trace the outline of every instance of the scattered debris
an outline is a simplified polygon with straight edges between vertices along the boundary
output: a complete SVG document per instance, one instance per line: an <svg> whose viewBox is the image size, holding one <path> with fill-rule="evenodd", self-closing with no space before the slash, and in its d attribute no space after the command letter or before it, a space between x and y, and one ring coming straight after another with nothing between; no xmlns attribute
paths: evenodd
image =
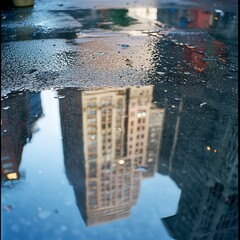
<svg viewBox="0 0 240 240"><path fill-rule="evenodd" d="M201 107L207 104L208 103L204 102L200 104L200 108Z"/></svg>

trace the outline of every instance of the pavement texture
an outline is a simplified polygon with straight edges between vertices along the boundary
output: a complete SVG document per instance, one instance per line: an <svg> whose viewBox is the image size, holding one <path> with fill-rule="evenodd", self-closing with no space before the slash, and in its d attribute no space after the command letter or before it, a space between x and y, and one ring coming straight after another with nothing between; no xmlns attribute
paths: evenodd
<svg viewBox="0 0 240 240"><path fill-rule="evenodd" d="M226 105L237 101L237 78L238 70L237 63L238 56L237 51L238 47L237 28L238 14L236 6L239 2L215 1L101 1L56 1L36 0L34 7L16 8L6 5L2 7L2 23L1 48L2 52L1 95L4 96L10 92L22 90L39 91L47 89L57 89L67 87L75 87L84 88L106 86L112 87L151 84L161 86L162 91L166 90L176 94L197 95L201 98L215 95L213 102L218 102L225 93ZM188 12L188 9L199 9L203 12L219 14L223 11L231 17L231 21L225 28L207 29L198 29L198 31L180 30L169 20L161 21L161 13L164 9L172 12ZM195 51L192 55L198 54L201 61L197 65L191 60L185 58L183 53L189 52L191 48ZM204 91L207 84L208 91ZM220 40L216 41L216 35Z"/></svg>

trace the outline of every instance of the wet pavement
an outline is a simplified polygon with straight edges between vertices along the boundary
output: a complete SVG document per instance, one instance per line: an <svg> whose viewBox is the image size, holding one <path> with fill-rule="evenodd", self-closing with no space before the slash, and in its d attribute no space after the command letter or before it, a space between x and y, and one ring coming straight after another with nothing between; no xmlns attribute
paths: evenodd
<svg viewBox="0 0 240 240"><path fill-rule="evenodd" d="M35 8L5 8L2 12L2 23L1 120L2 234L3 240L32 239L61 239L102 240L139 239L147 240L166 239L193 240L211 239L238 240L238 83L238 22L237 2L215 1L174 1L170 3L154 1L129 1L117 3L110 1L79 2L75 1L61 2L35 1Z"/></svg>

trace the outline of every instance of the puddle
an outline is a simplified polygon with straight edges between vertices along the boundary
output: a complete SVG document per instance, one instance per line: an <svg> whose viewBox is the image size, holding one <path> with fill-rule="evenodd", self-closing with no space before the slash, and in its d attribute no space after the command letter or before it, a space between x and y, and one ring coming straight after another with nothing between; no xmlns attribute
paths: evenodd
<svg viewBox="0 0 240 240"><path fill-rule="evenodd" d="M219 224L230 215L237 216L237 117L228 115L210 105L195 99L166 97L161 99L156 99L156 88L152 85L112 88L97 88L91 89L65 88L54 91L30 92L13 93L2 99L2 156L1 160L2 174L2 191L3 221L4 232L12 238L20 235L27 239L34 238L40 235L58 240L59 232L66 232L71 239L85 238L97 234L99 240L107 236L111 238L123 236L127 239L135 239L142 236L146 239L150 231L153 238L171 239L172 230L182 240L180 228L184 227L189 235L195 231L186 224L187 219L196 227L209 221L213 223L213 218ZM233 216L231 223L233 227L232 234L236 234L237 222ZM218 225L219 231L225 233L224 225ZM62 226L58 232L54 230L56 225ZM205 211L212 207L211 213ZM29 226L26 222L31 223L31 232ZM26 202L28 202L28 210L26 211ZM208 235L208 230L202 233ZM199 213L195 215L193 209ZM42 231L47 224L48 228ZM19 214L24 220L19 219ZM198 221L200 216L203 221Z"/></svg>

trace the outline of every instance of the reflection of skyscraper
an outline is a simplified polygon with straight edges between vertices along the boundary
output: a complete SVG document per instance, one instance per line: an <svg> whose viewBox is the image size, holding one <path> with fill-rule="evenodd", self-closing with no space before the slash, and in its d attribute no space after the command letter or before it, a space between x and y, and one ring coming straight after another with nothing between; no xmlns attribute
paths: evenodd
<svg viewBox="0 0 240 240"><path fill-rule="evenodd" d="M163 219L163 221L169 233L173 238L181 240L186 239L237 239L238 232L237 228L238 216L238 211L237 204L238 200L237 183L237 168L238 161L237 154L238 144L237 137L238 133L237 126L237 119L221 114L216 110L210 107L205 109L202 115L202 109L195 111L185 113L183 108L179 129L178 139L173 160L170 164L165 158L165 165L159 164L159 171L166 171L164 165L171 166L171 171L167 172L181 188L182 192L178 208L177 214ZM191 100L191 103L185 100L184 103L188 108L197 109ZM167 156L166 151L172 148L166 148L161 151L160 159L162 159L162 153ZM165 138L161 148L166 146L165 141L172 142ZM166 123L168 120L169 115L166 115ZM176 129L173 121L172 128ZM171 137L171 135L167 135L164 137ZM164 128L167 132L170 129Z"/></svg>
<svg viewBox="0 0 240 240"><path fill-rule="evenodd" d="M214 165L210 166L206 166L224 183L224 185L229 187L233 191L237 191L238 187L238 125L237 118L233 118L224 116L221 116L218 121L218 126L215 132L210 151L208 151L208 156L206 156L206 160L210 158L214 158ZM221 124L223 121L225 124Z"/></svg>
<svg viewBox="0 0 240 240"><path fill-rule="evenodd" d="M127 155L132 158L135 166L142 165L148 168L148 172L143 173L144 176L153 176L156 168L159 149L160 145L162 128L164 113L164 109L157 109L152 103L152 96L153 86L145 86L143 87L130 87L128 110L128 124Z"/></svg>
<svg viewBox="0 0 240 240"><path fill-rule="evenodd" d="M159 154L160 154L158 166L158 170L161 174L168 175L175 181L177 185L181 188L182 183L184 178L184 163L186 150L182 146L178 147L181 140L182 134L180 134L180 127L184 120L182 120L183 100L179 99L180 101L169 102L168 105L174 104L175 108L166 108L165 114L165 118L163 136L163 140L162 147Z"/></svg>
<svg viewBox="0 0 240 240"><path fill-rule="evenodd" d="M101 89L93 91L79 91L72 89L61 90L60 94L66 97L60 101L60 109L64 151L65 164L68 177L74 188L78 205L83 218L87 225L92 225L128 216L132 207L135 203L139 193L141 176L152 176L156 168L156 160L159 148L164 111L162 109L158 109L152 105L152 86L147 86L143 87L138 87L111 89ZM138 167L143 167L149 171L142 173Z"/></svg>
<svg viewBox="0 0 240 240"><path fill-rule="evenodd" d="M214 175L198 165L190 165L190 163L186 170L186 177L182 189L182 193L178 207L177 214L163 219L163 221L169 232L172 237L180 240L185 239L228 239L233 240L237 239L238 231L237 227L238 219L238 192L230 190L230 188L219 181Z"/></svg>
<svg viewBox="0 0 240 240"><path fill-rule="evenodd" d="M203 175L199 174L192 180L194 181L185 182L183 187L177 214L163 219L164 224L167 228L169 233L172 237L180 240L185 239L225 239L236 240L238 233L237 225L238 221L238 195L233 193L226 193L223 185L212 179L209 181L200 181L209 175ZM192 174L197 174L197 171L195 172L190 169Z"/></svg>
<svg viewBox="0 0 240 240"><path fill-rule="evenodd" d="M82 93L83 105L83 118L85 163L86 175L86 184L87 200L86 198L87 224L90 225L107 221L128 215L130 212L131 205L133 205L129 187L130 183L131 169L127 162L124 164L119 164L120 160L124 161L123 157L124 125L125 120L124 116L126 111L126 89L118 89L116 90L91 91Z"/></svg>
<svg viewBox="0 0 240 240"><path fill-rule="evenodd" d="M25 92L14 97L10 97L2 101L1 118L1 175L2 179L18 179L20 176L18 169L20 164L23 147L27 141L31 139L33 131L33 127L36 120L42 115L41 101L39 93L27 93Z"/></svg>

